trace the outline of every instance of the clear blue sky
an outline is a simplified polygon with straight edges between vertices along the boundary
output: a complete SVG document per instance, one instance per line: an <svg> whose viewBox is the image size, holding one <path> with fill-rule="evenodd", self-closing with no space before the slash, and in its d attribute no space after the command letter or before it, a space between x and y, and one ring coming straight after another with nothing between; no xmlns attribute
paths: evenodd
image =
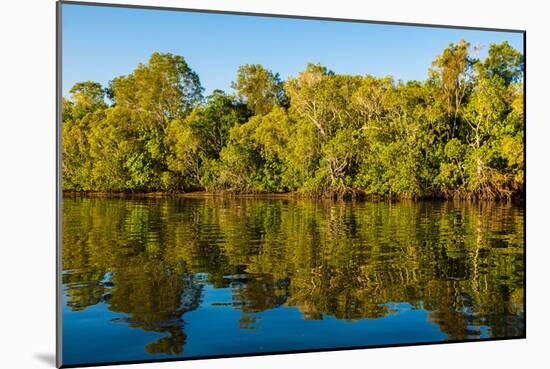
<svg viewBox="0 0 550 369"><path fill-rule="evenodd" d="M145 63L153 51L174 53L184 56L190 67L198 73L206 94L218 88L231 93L230 84L235 77L238 65L258 63L278 73L285 79L303 70L308 62L319 62L337 73L381 76L392 75L395 79L410 80L423 80L433 59L451 42L456 42L462 38L474 45L479 43L484 47L480 56L484 57L489 43L499 43L506 40L517 49L523 50L523 39L521 33L513 33L358 23L245 16L89 6L65 4L63 8L63 96L67 95L71 86L78 81L94 80L106 86L113 77L130 74L139 62Z"/></svg>

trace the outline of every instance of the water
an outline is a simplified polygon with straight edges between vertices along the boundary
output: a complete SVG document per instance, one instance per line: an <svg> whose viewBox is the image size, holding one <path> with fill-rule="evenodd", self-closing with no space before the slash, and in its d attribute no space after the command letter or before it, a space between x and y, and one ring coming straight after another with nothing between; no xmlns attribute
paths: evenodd
<svg viewBox="0 0 550 369"><path fill-rule="evenodd" d="M385 203L316 201L287 199L89 198L65 198L63 202L63 364L126 361L378 345L524 336L524 209L503 203L457 204L449 202Z"/></svg>

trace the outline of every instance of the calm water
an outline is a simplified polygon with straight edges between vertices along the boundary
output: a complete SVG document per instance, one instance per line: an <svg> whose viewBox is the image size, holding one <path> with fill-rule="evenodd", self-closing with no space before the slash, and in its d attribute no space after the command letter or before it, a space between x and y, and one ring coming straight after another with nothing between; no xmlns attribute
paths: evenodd
<svg viewBox="0 0 550 369"><path fill-rule="evenodd" d="M63 198L63 364L138 360L375 345L524 336L524 233L524 210L509 204L398 203L329 202L277 199L135 199Z"/></svg>

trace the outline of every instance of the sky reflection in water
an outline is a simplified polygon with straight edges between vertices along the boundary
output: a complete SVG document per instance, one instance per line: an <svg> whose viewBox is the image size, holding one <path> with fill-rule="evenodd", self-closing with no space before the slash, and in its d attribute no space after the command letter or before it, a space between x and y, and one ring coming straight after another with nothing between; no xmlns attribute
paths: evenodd
<svg viewBox="0 0 550 369"><path fill-rule="evenodd" d="M63 201L63 348L64 364L123 361L376 345L524 336L524 262L523 208L503 203L457 204L442 202L398 203L330 202L286 199L84 198L65 197Z"/></svg>

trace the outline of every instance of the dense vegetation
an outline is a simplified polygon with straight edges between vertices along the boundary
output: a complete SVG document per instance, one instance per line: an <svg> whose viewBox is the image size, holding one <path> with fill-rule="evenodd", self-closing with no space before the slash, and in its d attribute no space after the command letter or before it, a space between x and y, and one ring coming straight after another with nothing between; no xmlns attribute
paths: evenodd
<svg viewBox="0 0 550 369"><path fill-rule="evenodd" d="M77 83L70 91L71 97L63 100L63 190L76 191L135 192L161 191L174 192L200 190L260 193L293 191L312 196L348 196L358 195L406 197L508 198L521 195L524 190L524 160L523 55L506 43L490 45L485 59L472 56L470 45L462 40L445 49L433 62L426 81L396 81L389 77L357 76L336 74L320 64L310 64L298 75L282 82L277 74L259 65L243 65L238 70L231 95L219 90L204 98L199 78L180 55L154 53L147 64L140 64L131 74L113 79L107 89L92 81Z"/></svg>
<svg viewBox="0 0 550 369"><path fill-rule="evenodd" d="M348 320L375 319L396 313L387 302L402 302L428 311L428 317L451 341L483 337L483 331L491 337L511 337L524 335L524 214L511 204L490 202L468 204L423 202L379 203L294 200L268 200L212 198L208 199L149 199L141 201L112 198L76 198L66 197L63 207L63 279L69 309L79 311L104 302L111 311L127 314L123 321L132 327L165 334L145 347L148 353L182 354L186 340L186 314L201 304L205 281L217 288L232 288L228 299L221 290L215 301L202 302L208 310L223 306L239 310L241 329L267 329L259 313L282 306L298 307L305 319L324 319L328 316ZM212 310L212 319L216 319L216 310Z"/></svg>

